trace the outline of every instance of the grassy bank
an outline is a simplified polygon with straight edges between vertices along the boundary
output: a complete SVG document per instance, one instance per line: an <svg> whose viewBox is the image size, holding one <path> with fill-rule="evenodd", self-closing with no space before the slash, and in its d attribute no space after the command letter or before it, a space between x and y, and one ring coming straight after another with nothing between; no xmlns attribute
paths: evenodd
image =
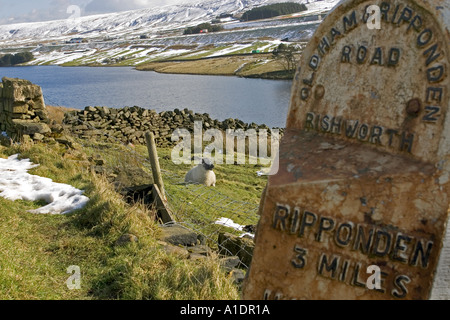
<svg viewBox="0 0 450 320"><path fill-rule="evenodd" d="M189 60L165 61L158 61L142 64L136 67L137 70L144 71L154 71L162 73L183 74L218 75L234 76L258 78L279 79L293 79L289 74L286 78L282 64L279 61L272 59L270 54L263 55L257 54L255 55L238 55L205 59Z"/></svg>
<svg viewBox="0 0 450 320"><path fill-rule="evenodd" d="M91 200L86 207L68 215L35 215L26 211L42 206L40 202L11 201L0 198L0 299L225 299L239 299L239 290L220 266L216 257L196 261L184 260L163 250L158 241L159 228L154 219L154 212L140 204L128 205L105 178L92 172L87 153L107 149L103 146L75 150L56 143L41 144L24 144L11 147L0 147L0 156L4 158L16 153L40 165L29 173L51 178L56 182L67 183L83 190ZM77 265L81 268L81 290L69 290L66 285L68 266ZM124 234L134 234L139 241L126 244L118 244L117 240ZM121 152L111 153L111 157L116 157L117 161L126 161Z"/></svg>

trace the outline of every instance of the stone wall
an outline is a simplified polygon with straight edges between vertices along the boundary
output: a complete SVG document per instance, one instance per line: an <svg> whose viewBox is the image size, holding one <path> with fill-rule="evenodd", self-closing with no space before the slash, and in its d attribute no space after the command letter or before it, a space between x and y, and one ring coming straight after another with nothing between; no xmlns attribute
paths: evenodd
<svg viewBox="0 0 450 320"><path fill-rule="evenodd" d="M80 138L85 139L95 138L96 140L108 142L115 142L120 141L124 143L145 144L145 132L152 131L155 135L155 140L159 147L166 147L172 145L171 137L174 130L178 128L184 128L193 131L195 121L202 121L204 130L214 128L222 130L231 129L241 129L245 130L252 129L269 129L266 125L249 124L237 119L228 119L221 121L213 119L207 114L199 114L187 109L181 110L167 111L159 113L153 110L149 110L138 107L126 107L121 109L117 109L104 107L93 107L89 106L83 110L70 112L65 115L64 123L71 132Z"/></svg>
<svg viewBox="0 0 450 320"><path fill-rule="evenodd" d="M16 79L4 77L0 86L0 128L2 132L6 132L8 136L16 140L22 138L23 135L28 135L33 138L40 138L45 134L51 132L48 125L49 121L41 88L37 85L33 84L28 80Z"/></svg>

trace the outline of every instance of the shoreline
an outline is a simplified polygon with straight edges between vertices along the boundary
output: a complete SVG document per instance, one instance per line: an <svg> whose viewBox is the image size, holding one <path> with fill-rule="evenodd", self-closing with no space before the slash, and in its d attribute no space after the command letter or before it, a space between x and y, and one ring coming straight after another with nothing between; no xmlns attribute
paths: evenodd
<svg viewBox="0 0 450 320"><path fill-rule="evenodd" d="M79 68L83 67L88 68L130 68L137 71L148 72L148 71L163 74L176 74L187 75L210 76L218 76L233 77L254 79L275 80L293 80L295 72L290 72L283 70L276 70L259 73L247 73L243 74L231 72L197 72L192 69L192 71L185 71L175 70L167 71L164 69L148 67L148 65L167 64L174 66L177 64L185 62L193 62L202 61L208 59L200 59L191 61L187 60L179 61L155 61L141 66L127 65L66 65L62 64L60 65L54 64L32 65L20 65L0 67L0 72L2 68L16 68L39 67L51 67L74 68ZM209 61L215 58L208 58Z"/></svg>

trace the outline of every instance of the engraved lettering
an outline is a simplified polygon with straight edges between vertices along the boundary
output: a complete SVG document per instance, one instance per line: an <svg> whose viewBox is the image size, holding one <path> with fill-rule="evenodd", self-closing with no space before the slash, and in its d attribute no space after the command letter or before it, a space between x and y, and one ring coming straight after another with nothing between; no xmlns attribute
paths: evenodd
<svg viewBox="0 0 450 320"><path fill-rule="evenodd" d="M425 108L426 114L423 118L423 121L426 122L436 123L438 120L439 115L441 108L436 106L426 106Z"/></svg>
<svg viewBox="0 0 450 320"><path fill-rule="evenodd" d="M380 6L381 18L386 22L388 22L388 13L390 9L390 4L386 2L382 2Z"/></svg>
<svg viewBox="0 0 450 320"><path fill-rule="evenodd" d="M351 50L352 50L350 46L344 46L343 51L342 49L342 53L341 62L344 63L350 63L350 58Z"/></svg>
<svg viewBox="0 0 450 320"><path fill-rule="evenodd" d="M377 47L375 50L375 52L372 59L370 63L372 65L378 65L382 66L383 64L383 54L382 49L381 47Z"/></svg>
<svg viewBox="0 0 450 320"><path fill-rule="evenodd" d="M361 46L358 48L357 55L357 62L360 64L364 63L366 59L367 55L367 48L363 46Z"/></svg>
<svg viewBox="0 0 450 320"><path fill-rule="evenodd" d="M316 223L318 218L316 214L305 210L300 224L299 237L303 237L305 230L306 227L312 227Z"/></svg>
<svg viewBox="0 0 450 320"><path fill-rule="evenodd" d="M382 144L381 139L381 137L383 133L383 128L378 126L374 126L372 129L371 135L370 138L370 143L380 145Z"/></svg>
<svg viewBox="0 0 450 320"><path fill-rule="evenodd" d="M392 290L391 294L395 297L398 298L405 298L408 293L408 291L405 284L407 284L411 282L411 280L408 276L404 275L400 275L395 278L394 284L396 287L396 288Z"/></svg>
<svg viewBox="0 0 450 320"><path fill-rule="evenodd" d="M426 97L426 102L431 103L435 102L439 104L441 101L442 103L443 92L443 88L441 87L428 87L427 90Z"/></svg>
<svg viewBox="0 0 450 320"><path fill-rule="evenodd" d="M323 37L318 46L319 53L323 56L324 56L326 52L330 49L330 45L329 40L325 37Z"/></svg>
<svg viewBox="0 0 450 320"><path fill-rule="evenodd" d="M306 258L307 252L308 251L304 249L298 245L295 245L294 250L295 254L296 252L296 256L295 258L291 260L291 262L294 267L298 269L302 269L306 266L307 262Z"/></svg>
<svg viewBox="0 0 450 320"><path fill-rule="evenodd" d="M345 247L349 245L352 238L353 229L353 225L349 223L344 223L340 224L335 234L335 241L337 245L341 247Z"/></svg>
<svg viewBox="0 0 450 320"><path fill-rule="evenodd" d="M402 12L400 16L398 21L398 25L399 25L403 22L410 22L413 14L413 10L407 7L405 7Z"/></svg>
<svg viewBox="0 0 450 320"><path fill-rule="evenodd" d="M424 249L424 245L421 240L417 240L416 244L410 264L410 265L415 266L417 266L419 261L419 255L420 257L420 266L424 269L428 267L429 260L432 248L433 248L433 243L432 241L428 241L426 245L426 249Z"/></svg>
<svg viewBox="0 0 450 320"><path fill-rule="evenodd" d="M356 131L357 127L358 129L359 121L354 122L353 127L352 125L349 120L348 122L347 120L346 125L346 136L349 138L351 138L355 136Z"/></svg>
<svg viewBox="0 0 450 320"><path fill-rule="evenodd" d="M273 222L273 228L275 229L279 229L283 231L286 230L286 224L287 226L286 219L288 218L289 212L289 207L285 206L278 205L275 212Z"/></svg>
<svg viewBox="0 0 450 320"><path fill-rule="evenodd" d="M420 47L424 47L429 44L432 39L433 35L432 31L429 29L424 29L419 35L417 39L417 45Z"/></svg>
<svg viewBox="0 0 450 320"><path fill-rule="evenodd" d="M344 16L343 20L344 32L346 33L351 30L357 27L356 11L353 11L350 16L351 17Z"/></svg>
<svg viewBox="0 0 450 320"><path fill-rule="evenodd" d="M389 52L388 65L389 66L394 66L398 65L400 58L400 49L396 48L391 48Z"/></svg>
<svg viewBox="0 0 450 320"><path fill-rule="evenodd" d="M400 144L400 150L402 151L406 151L411 154L413 145L414 138L414 134L408 134L405 132L403 132Z"/></svg>
<svg viewBox="0 0 450 320"><path fill-rule="evenodd" d="M423 23L422 20L421 16L417 15L412 19L412 20L407 29L408 32L412 27L416 32L419 32L421 28Z"/></svg>
<svg viewBox="0 0 450 320"><path fill-rule="evenodd" d="M338 118L334 117L332 120L330 132L332 133L341 134L341 130L342 118Z"/></svg>
<svg viewBox="0 0 450 320"><path fill-rule="evenodd" d="M407 248L406 244L412 243L411 242L412 238L406 235L404 235L400 233L398 233L394 248L393 250L392 259L395 260L405 263L408 261L408 257L405 257L404 253L406 252Z"/></svg>
<svg viewBox="0 0 450 320"><path fill-rule="evenodd" d="M306 119L305 128L308 129L314 129L314 125L313 122L315 117L314 113L309 112L308 114L307 112Z"/></svg>
<svg viewBox="0 0 450 320"><path fill-rule="evenodd" d="M312 70L315 71L318 69L320 61L320 57L316 55L313 55L310 60L309 65Z"/></svg>
<svg viewBox="0 0 450 320"><path fill-rule="evenodd" d="M366 236L363 226L359 225L357 228L357 231L355 240L353 248L355 251L359 250L364 254L368 254L373 240L374 229L370 229L369 232L368 236Z"/></svg>
<svg viewBox="0 0 450 320"><path fill-rule="evenodd" d="M427 57L426 64L426 66L430 65L432 62L439 58L441 54L440 52L438 53L436 52L438 48L438 44L437 43L435 44L425 51L424 51L423 55Z"/></svg>
<svg viewBox="0 0 450 320"><path fill-rule="evenodd" d="M321 130L324 132L328 132L330 128L330 121L329 123L330 117L327 115L326 115L322 118L321 125Z"/></svg>
<svg viewBox="0 0 450 320"><path fill-rule="evenodd" d="M391 244L391 239L392 235L389 233L382 230L377 230L375 237L374 245L373 248L372 253L377 256L382 257L386 255L387 255L390 250Z"/></svg>
<svg viewBox="0 0 450 320"><path fill-rule="evenodd" d="M441 64L440 66L429 68L427 71L427 76L428 82L433 83L439 82L439 81L443 80L444 70L444 68Z"/></svg>
<svg viewBox="0 0 450 320"><path fill-rule="evenodd" d="M325 217L321 217L320 219L319 228L316 237L316 241L318 242L322 242L322 236L324 231L330 231L334 229L335 223L333 219Z"/></svg>
<svg viewBox="0 0 450 320"><path fill-rule="evenodd" d="M326 254L322 254L319 260L318 270L318 274L325 277L326 276L324 270L325 268L325 271L331 273L329 277L336 280L340 258L339 256L333 256L330 260L332 261L330 262L329 263L328 258Z"/></svg>

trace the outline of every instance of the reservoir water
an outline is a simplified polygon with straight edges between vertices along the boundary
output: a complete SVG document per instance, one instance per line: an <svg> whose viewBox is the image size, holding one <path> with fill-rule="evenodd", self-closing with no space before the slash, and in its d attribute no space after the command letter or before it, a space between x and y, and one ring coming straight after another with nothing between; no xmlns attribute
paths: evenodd
<svg viewBox="0 0 450 320"><path fill-rule="evenodd" d="M48 66L31 66L29 67L14 67L0 68L0 78L4 76L29 80L42 87L46 104L81 109L87 106L105 106L117 108L128 106L138 106L148 109L154 109L159 112L187 108L198 113L208 113L211 117L222 121L228 118L237 118L249 123L265 124L271 127L285 127L291 91L292 81L276 80L248 79L236 77L162 74L144 71L138 71L131 67L70 67Z"/></svg>

